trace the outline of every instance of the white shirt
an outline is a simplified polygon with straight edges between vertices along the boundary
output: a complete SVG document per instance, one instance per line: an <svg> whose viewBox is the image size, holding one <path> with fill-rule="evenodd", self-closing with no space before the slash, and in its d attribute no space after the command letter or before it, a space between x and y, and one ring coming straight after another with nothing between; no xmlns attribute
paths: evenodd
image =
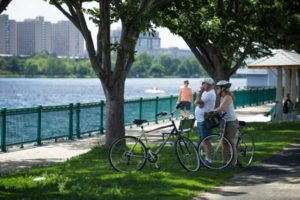
<svg viewBox="0 0 300 200"><path fill-rule="evenodd" d="M204 113L207 112L213 111L215 106L216 98L216 94L214 89L211 89L211 90L207 92L203 92L201 99L204 103L204 105L201 109L199 106L196 106L195 111L195 115L197 122L203 122L204 120Z"/></svg>

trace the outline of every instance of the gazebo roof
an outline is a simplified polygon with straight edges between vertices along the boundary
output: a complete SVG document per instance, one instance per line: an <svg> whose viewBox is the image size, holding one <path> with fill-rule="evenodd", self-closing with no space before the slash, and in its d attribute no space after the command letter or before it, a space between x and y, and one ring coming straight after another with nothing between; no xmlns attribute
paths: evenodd
<svg viewBox="0 0 300 200"><path fill-rule="evenodd" d="M290 51L283 50L279 50L272 56L267 56L257 60L248 65L249 68L265 69L284 68L300 68L300 56L298 53Z"/></svg>

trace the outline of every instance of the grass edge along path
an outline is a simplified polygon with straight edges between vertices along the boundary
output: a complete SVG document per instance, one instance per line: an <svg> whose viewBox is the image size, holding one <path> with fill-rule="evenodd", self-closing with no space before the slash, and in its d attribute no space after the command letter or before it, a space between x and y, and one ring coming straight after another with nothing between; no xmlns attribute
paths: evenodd
<svg viewBox="0 0 300 200"><path fill-rule="evenodd" d="M203 192L210 190L241 171L241 168L218 170L210 170L201 168L199 172L193 173L187 172L181 168L176 159L174 147L170 147L164 150L160 156L159 163L161 170L151 169L149 163L141 172L123 173L118 173L113 171L107 160L107 155L108 149L104 146L98 146L86 154L73 158L63 163L44 166L1 175L0 180L0 199L102 199L141 199L145 200L150 199L165 199L186 200L198 195ZM283 122L281 123L249 123L245 129L253 134L256 142L256 152L255 163L258 163L283 150L283 148L296 141L300 138L299 122Z"/></svg>

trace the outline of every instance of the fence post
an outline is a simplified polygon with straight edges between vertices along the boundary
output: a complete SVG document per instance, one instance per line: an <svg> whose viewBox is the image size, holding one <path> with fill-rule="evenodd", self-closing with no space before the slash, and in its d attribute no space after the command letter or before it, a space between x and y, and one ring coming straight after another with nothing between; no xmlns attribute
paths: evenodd
<svg viewBox="0 0 300 200"><path fill-rule="evenodd" d="M142 119L142 108L143 98L140 98L139 103L139 119Z"/></svg>
<svg viewBox="0 0 300 200"><path fill-rule="evenodd" d="M73 140L73 103L72 103L70 104L69 105L69 131L68 138L69 140Z"/></svg>
<svg viewBox="0 0 300 200"><path fill-rule="evenodd" d="M77 138L81 138L80 133L80 103L77 103L76 106L76 134Z"/></svg>
<svg viewBox="0 0 300 200"><path fill-rule="evenodd" d="M1 150L2 152L6 152L7 151L6 146L6 110L7 112L6 108L3 108L1 112L2 116L2 124L1 139Z"/></svg>
<svg viewBox="0 0 300 200"><path fill-rule="evenodd" d="M40 146L42 145L41 140L41 121L42 121L41 119L42 115L41 117L42 113L42 106L39 106L37 110L38 112L38 119L37 134L37 145Z"/></svg>
<svg viewBox="0 0 300 200"><path fill-rule="evenodd" d="M104 133L103 130L103 126L104 114L103 110L104 112L104 102L103 99L100 103L100 133L103 134Z"/></svg>
<svg viewBox="0 0 300 200"><path fill-rule="evenodd" d="M172 106L173 102L173 95L171 95L170 98L170 113L172 112L173 104Z"/></svg>
<svg viewBox="0 0 300 200"><path fill-rule="evenodd" d="M256 91L256 96L255 94L256 98L256 106L258 106L260 101L260 96L259 92L260 94L260 89L257 88Z"/></svg>
<svg viewBox="0 0 300 200"><path fill-rule="evenodd" d="M159 98L157 95L155 101L155 123L158 124L158 116L156 116L156 115L158 112L158 106Z"/></svg>

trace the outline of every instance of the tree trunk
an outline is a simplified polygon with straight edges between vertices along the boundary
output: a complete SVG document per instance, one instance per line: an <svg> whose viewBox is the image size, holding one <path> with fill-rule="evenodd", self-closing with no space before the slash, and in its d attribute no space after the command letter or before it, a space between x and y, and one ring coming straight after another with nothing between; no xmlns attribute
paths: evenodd
<svg viewBox="0 0 300 200"><path fill-rule="evenodd" d="M298 81L298 102L300 102L300 69L297 69Z"/></svg>
<svg viewBox="0 0 300 200"><path fill-rule="evenodd" d="M125 79L119 79L113 83L112 87L108 85L102 81L102 86L106 97L105 116L105 126L106 140L106 144L109 146L117 139L125 135L124 110L124 95Z"/></svg>

